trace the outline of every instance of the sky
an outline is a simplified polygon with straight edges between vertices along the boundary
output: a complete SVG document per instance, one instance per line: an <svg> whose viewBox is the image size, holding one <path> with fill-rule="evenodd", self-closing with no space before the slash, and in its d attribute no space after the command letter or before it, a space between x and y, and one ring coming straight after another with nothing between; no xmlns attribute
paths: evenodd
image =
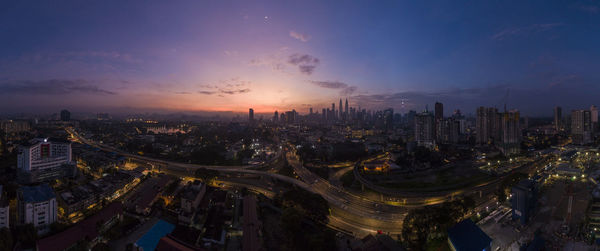
<svg viewBox="0 0 600 251"><path fill-rule="evenodd" d="M371 109L394 108L396 112L421 111L438 101L443 103L447 114L458 108L465 114L474 113L477 106L509 107L531 116L550 116L554 106L559 105L565 110L589 108L591 104L600 105L600 1L280 1L24 1L9 0L0 2L0 112L47 112L65 108L78 112L161 111L220 111L247 112L251 106L258 114L295 109L303 114L311 107L318 111L348 97L350 105Z"/></svg>

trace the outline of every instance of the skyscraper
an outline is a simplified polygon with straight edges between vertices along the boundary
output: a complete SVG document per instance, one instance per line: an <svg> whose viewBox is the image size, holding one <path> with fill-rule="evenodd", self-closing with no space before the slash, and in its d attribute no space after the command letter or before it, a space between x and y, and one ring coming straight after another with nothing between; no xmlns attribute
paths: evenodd
<svg viewBox="0 0 600 251"><path fill-rule="evenodd" d="M346 97L345 104L345 119L348 120L349 120L349 111L348 100Z"/></svg>
<svg viewBox="0 0 600 251"><path fill-rule="evenodd" d="M554 123L555 129L557 132L561 130L562 128L562 109L560 106L556 106L554 109Z"/></svg>
<svg viewBox="0 0 600 251"><path fill-rule="evenodd" d="M597 132L598 126L598 108L594 105L593 104L590 108L591 124L591 131L593 134Z"/></svg>
<svg viewBox="0 0 600 251"><path fill-rule="evenodd" d="M67 110L62 110L60 113L61 122L62 121L70 121L70 112Z"/></svg>
<svg viewBox="0 0 600 251"><path fill-rule="evenodd" d="M336 115L335 104L336 103L332 103L332 107L331 111L332 115L330 119L331 120L335 120Z"/></svg>
<svg viewBox="0 0 600 251"><path fill-rule="evenodd" d="M249 117L249 122L253 122L254 120L254 112L253 108L249 108L249 115L248 119Z"/></svg>
<svg viewBox="0 0 600 251"><path fill-rule="evenodd" d="M520 117L520 113L515 110L512 111L504 112L502 118L502 138L500 150L506 155L510 155L520 153L521 134Z"/></svg>
<svg viewBox="0 0 600 251"><path fill-rule="evenodd" d="M340 97L339 104L339 119L342 120L343 120L344 117L343 112L342 100Z"/></svg>
<svg viewBox="0 0 600 251"><path fill-rule="evenodd" d="M452 118L448 118L437 121L436 133L437 137L437 142L448 144L451 143L458 143L459 139L460 129L460 123L458 119Z"/></svg>
<svg viewBox="0 0 600 251"><path fill-rule="evenodd" d="M591 114L589 110L573 110L571 116L571 131L573 143L578 144L582 144L580 145L591 143Z"/></svg>
<svg viewBox="0 0 600 251"><path fill-rule="evenodd" d="M443 104L439 102L436 102L435 105L435 120L438 121L442 120L444 116L443 115Z"/></svg>
<svg viewBox="0 0 600 251"><path fill-rule="evenodd" d="M434 118L432 114L428 112L423 112L415 115L415 140L418 146L424 146L429 148L433 148L434 144Z"/></svg>
<svg viewBox="0 0 600 251"><path fill-rule="evenodd" d="M496 108L488 107L478 107L476 114L477 114L476 121L476 130L477 134L476 141L479 144L484 144L496 142L500 142L501 126L501 118Z"/></svg>
<svg viewBox="0 0 600 251"><path fill-rule="evenodd" d="M278 111L275 111L274 113L273 122L278 122L279 118Z"/></svg>
<svg viewBox="0 0 600 251"><path fill-rule="evenodd" d="M440 141L440 135L438 135L439 131L440 123L443 118L443 104L439 102L436 102L434 107L435 123L434 128L435 128L434 132L434 136L436 139L436 140Z"/></svg>

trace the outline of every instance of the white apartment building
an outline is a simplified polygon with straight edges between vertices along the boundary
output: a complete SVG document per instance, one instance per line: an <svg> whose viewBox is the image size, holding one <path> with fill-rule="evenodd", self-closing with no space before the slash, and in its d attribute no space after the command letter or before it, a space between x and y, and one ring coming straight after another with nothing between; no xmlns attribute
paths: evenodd
<svg viewBox="0 0 600 251"><path fill-rule="evenodd" d="M37 138L30 141L29 144L23 145L19 147L17 166L20 173L20 179L29 182L40 182L60 178L69 175L73 175L75 170L72 159L72 155L71 142L58 140L50 140L46 138Z"/></svg>
<svg viewBox="0 0 600 251"><path fill-rule="evenodd" d="M17 192L17 215L19 224L32 224L37 228L44 228L57 221L57 204L56 197L52 188L46 184L42 184L37 186L21 186Z"/></svg>

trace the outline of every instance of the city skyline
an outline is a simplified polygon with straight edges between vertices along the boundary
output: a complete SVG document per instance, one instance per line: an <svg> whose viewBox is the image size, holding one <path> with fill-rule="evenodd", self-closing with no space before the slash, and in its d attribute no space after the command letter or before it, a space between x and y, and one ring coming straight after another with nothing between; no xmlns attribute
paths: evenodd
<svg viewBox="0 0 600 251"><path fill-rule="evenodd" d="M0 79L1 112L47 112L64 108L78 112L141 112L145 111L224 112L244 113L251 106L258 114L294 109L303 112L310 107L325 107L338 97L349 98L352 105L378 110L390 107L399 112L418 110L437 101L446 104L446 114L457 108L473 114L478 106L502 107L504 95L509 90L508 106L530 116L551 116L553 107L559 105L568 110L583 108L595 103L593 94L599 92L598 53L600 15L597 4L586 2L565 3L555 1L523 3L473 3L458 7L451 3L383 3L377 6L364 2L348 4L312 2L294 3L267 2L260 5L245 3L150 3L142 7L118 2L108 2L97 6L76 4L71 2L50 6L17 2L3 4L0 35L9 39L1 42Z"/></svg>

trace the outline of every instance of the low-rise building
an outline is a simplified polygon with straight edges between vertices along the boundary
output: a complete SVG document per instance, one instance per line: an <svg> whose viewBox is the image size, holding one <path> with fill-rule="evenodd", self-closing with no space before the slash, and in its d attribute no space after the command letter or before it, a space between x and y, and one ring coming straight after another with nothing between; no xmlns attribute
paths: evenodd
<svg viewBox="0 0 600 251"><path fill-rule="evenodd" d="M512 197L511 199L512 209L512 220L519 220L522 224L526 224L531 216L535 207L537 200L537 193L535 185L535 182L529 179L524 179L526 180L521 180L518 184L511 189L511 193Z"/></svg>
<svg viewBox="0 0 600 251"><path fill-rule="evenodd" d="M19 224L32 224L37 228L44 228L57 221L57 203L55 194L51 187L45 183L37 186L24 186L19 188L17 192L17 215Z"/></svg>
<svg viewBox="0 0 600 251"><path fill-rule="evenodd" d="M79 246L83 250L89 250L98 242L100 235L108 230L113 225L121 220L123 214L122 205L119 201L108 205L96 214L80 222L64 231L57 234L46 237L37 241L37 251L58 251L74 249Z"/></svg>
<svg viewBox="0 0 600 251"><path fill-rule="evenodd" d="M180 201L181 199L181 211L178 216L178 220L182 223L187 224L191 224L194 218L195 213L206 192L206 186L199 181L195 181L192 183L187 184L185 188L181 192Z"/></svg>
<svg viewBox="0 0 600 251"><path fill-rule="evenodd" d="M492 239L484 232L470 219L466 219L458 223L452 227L448 229L448 243L452 250L457 251L466 251L479 250L486 251L491 250Z"/></svg>

